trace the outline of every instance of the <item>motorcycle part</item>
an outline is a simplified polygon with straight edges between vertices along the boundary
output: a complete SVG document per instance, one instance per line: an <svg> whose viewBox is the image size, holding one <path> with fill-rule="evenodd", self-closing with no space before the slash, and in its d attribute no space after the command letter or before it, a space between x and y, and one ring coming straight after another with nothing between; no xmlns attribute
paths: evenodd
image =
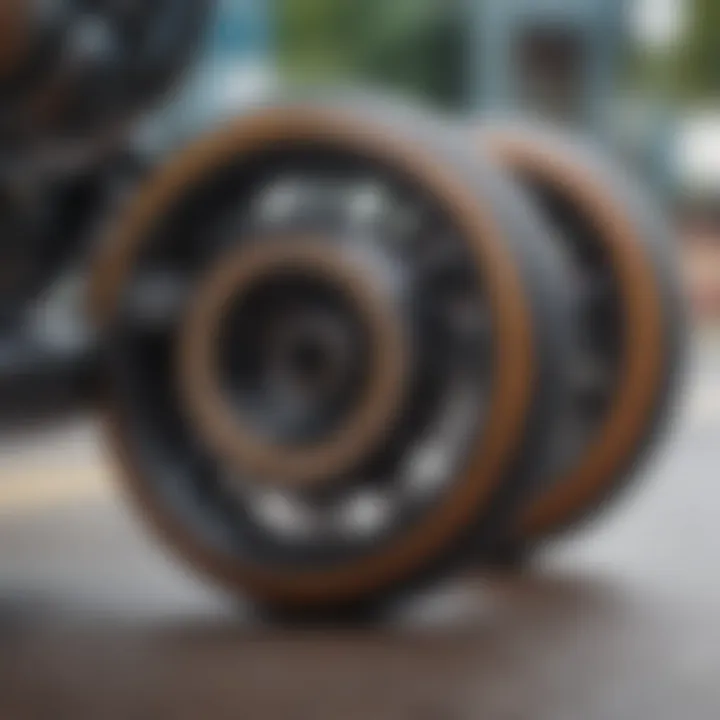
<svg viewBox="0 0 720 720"><path fill-rule="evenodd" d="M365 604L450 567L464 553L478 523L486 530L480 544L489 544L546 459L548 442L564 400L564 340L568 329L559 263L543 225L513 186L483 162L470 163L445 127L421 114L372 104L314 102L274 104L209 133L176 155L148 180L119 222L96 264L90 302L105 345L110 438L124 466L123 482L177 552L219 582L277 608L321 608Z"/></svg>
<svg viewBox="0 0 720 720"><path fill-rule="evenodd" d="M670 222L628 172L588 144L537 126L512 125L501 128L489 125L481 131L481 144L532 194L555 229L558 246L570 261L572 271L568 277L580 310L581 330L573 361L573 411L564 426L568 441L558 470L521 511L510 544L525 545L557 533L593 515L628 482L641 457L649 452L670 409L678 382L683 332L683 313Z"/></svg>
<svg viewBox="0 0 720 720"><path fill-rule="evenodd" d="M0 132L3 162L29 162L33 165L75 167L85 163L102 151L116 147L129 120L169 88L188 63L206 23L213 0L61 0L4 0L0 14L0 39L4 39L0 56Z"/></svg>

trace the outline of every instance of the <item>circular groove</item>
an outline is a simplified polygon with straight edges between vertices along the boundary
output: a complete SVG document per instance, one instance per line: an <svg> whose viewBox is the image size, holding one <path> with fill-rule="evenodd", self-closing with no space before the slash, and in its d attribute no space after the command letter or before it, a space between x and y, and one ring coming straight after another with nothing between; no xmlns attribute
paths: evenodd
<svg viewBox="0 0 720 720"><path fill-rule="evenodd" d="M296 487L316 486L345 473L376 445L388 431L405 393L409 362L407 343L392 304L386 294L374 286L358 267L327 243L296 238L291 242L277 241L241 249L229 257L221 257L216 268L207 275L194 299L180 343L180 386L188 408L197 420L196 427L212 448L242 472ZM243 292L266 271L295 270L299 269L338 284L361 312L372 339L371 379L365 397L350 418L321 442L307 447L293 448L263 439L230 408L216 377L220 348L220 322L232 296Z"/></svg>

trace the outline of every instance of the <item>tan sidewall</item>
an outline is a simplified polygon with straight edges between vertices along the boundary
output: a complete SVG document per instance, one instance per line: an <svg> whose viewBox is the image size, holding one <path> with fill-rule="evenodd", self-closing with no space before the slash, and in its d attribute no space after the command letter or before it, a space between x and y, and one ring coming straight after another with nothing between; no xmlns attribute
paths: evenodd
<svg viewBox="0 0 720 720"><path fill-rule="evenodd" d="M577 464L529 505L519 519L516 534L524 539L537 539L552 533L583 516L604 497L635 454L652 420L653 411L662 387L665 340L661 297L652 263L634 225L620 206L591 174L574 160L538 143L536 138L530 139L501 131L490 131L481 139L506 166L534 174L558 187L589 216L602 233L618 284L625 322L620 379L614 393L607 419Z"/></svg>
<svg viewBox="0 0 720 720"><path fill-rule="evenodd" d="M416 143L397 133L389 133L339 110L294 107L267 110L231 124L181 153L147 183L116 229L113 237L98 260L91 290L91 309L101 326L112 322L123 283L156 218L167 211L182 191L231 159L238 161L245 154L287 139L333 143L389 161L423 182L456 218L458 229L468 238L477 269L484 281L493 321L495 379L484 435L477 444L466 472L426 519L378 551L344 566L322 570L272 569L238 561L236 557L218 551L196 538L159 498L135 462L123 420L110 398L107 429L125 469L123 480L153 523L179 552L205 572L232 589L248 591L258 599L280 605L300 605L351 602L406 579L422 569L459 537L460 533L473 526L498 489L524 437L527 415L535 389L534 348L530 313L520 275L487 209L481 207L463 182Z"/></svg>

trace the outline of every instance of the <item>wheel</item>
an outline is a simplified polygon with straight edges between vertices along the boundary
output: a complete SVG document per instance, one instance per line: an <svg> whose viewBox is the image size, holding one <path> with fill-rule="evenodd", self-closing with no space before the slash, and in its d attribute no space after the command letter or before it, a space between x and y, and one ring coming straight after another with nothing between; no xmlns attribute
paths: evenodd
<svg viewBox="0 0 720 720"><path fill-rule="evenodd" d="M27 321L27 316L39 302L49 301L51 295L69 274L80 275L87 271L87 265L97 231L114 212L113 208L121 202L124 188L133 184L144 171L135 167L139 162L131 154L121 152L108 156L102 166L64 176L37 177L31 183L25 177L16 178L11 172L0 174L0 325L21 325Z"/></svg>
<svg viewBox="0 0 720 720"><path fill-rule="evenodd" d="M33 163L82 164L109 146L116 145L122 129L134 114L167 90L187 64L206 24L213 0L147 0L141 3L118 0L3 0L0 16L0 128L3 139L3 153L11 159L32 154Z"/></svg>
<svg viewBox="0 0 720 720"><path fill-rule="evenodd" d="M94 268L90 308L104 341L107 376L108 436L123 466L122 481L175 551L213 579L268 606L285 610L365 606L451 569L467 551L469 538L488 545L546 461L548 440L565 401L563 340L569 327L559 265L542 222L512 186L486 162L470 162L447 128L413 111L366 102L296 102L271 104L204 136L173 157L149 179L116 226Z"/></svg>
<svg viewBox="0 0 720 720"><path fill-rule="evenodd" d="M648 455L671 410L681 375L684 320L671 223L626 171L588 143L540 127L517 125L503 128L488 126L480 131L482 151L491 153L533 196L555 228L556 243L571 263L575 300L581 322L573 358L573 405L563 425L567 441L558 459L557 469L519 513L509 543L527 546L597 515L606 502L628 483L641 458Z"/></svg>

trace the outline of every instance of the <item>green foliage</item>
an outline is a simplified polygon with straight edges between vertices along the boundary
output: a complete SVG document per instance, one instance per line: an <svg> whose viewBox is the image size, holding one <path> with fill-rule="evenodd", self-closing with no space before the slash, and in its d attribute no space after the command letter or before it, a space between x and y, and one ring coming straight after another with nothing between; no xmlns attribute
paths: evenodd
<svg viewBox="0 0 720 720"><path fill-rule="evenodd" d="M695 97L717 97L720 93L720 0L692 0L689 33L680 50L679 70L680 90L683 94Z"/></svg>
<svg viewBox="0 0 720 720"><path fill-rule="evenodd" d="M461 15L457 3L452 0L275 0L278 4L278 29L283 66L290 78L302 80L352 79L381 84L425 97L446 105L456 105L463 96L464 71Z"/></svg>
<svg viewBox="0 0 720 720"><path fill-rule="evenodd" d="M281 60L286 71L293 77L326 78L346 74L352 63L352 52L348 42L350 33L348 26L349 15L353 4L353 0L276 0L276 11L277 31Z"/></svg>
<svg viewBox="0 0 720 720"><path fill-rule="evenodd" d="M636 55L632 69L632 78L635 86L644 91L650 91L682 101L720 99L720 0L687 0L688 25L676 46Z"/></svg>
<svg viewBox="0 0 720 720"><path fill-rule="evenodd" d="M276 7L276 18L281 64L291 80L356 80L380 84L418 95L449 107L461 105L467 86L468 58L463 0L274 0ZM636 55L628 69L631 82L641 93L647 91L688 99L720 97L720 0L684 0L689 4L690 22L688 31L678 47L669 52Z"/></svg>
<svg viewBox="0 0 720 720"><path fill-rule="evenodd" d="M358 67L363 76L431 99L444 105L452 106L461 102L465 89L465 52L462 20L458 5L448 0L395 0L391 3L375 0L376 15L358 54Z"/></svg>

